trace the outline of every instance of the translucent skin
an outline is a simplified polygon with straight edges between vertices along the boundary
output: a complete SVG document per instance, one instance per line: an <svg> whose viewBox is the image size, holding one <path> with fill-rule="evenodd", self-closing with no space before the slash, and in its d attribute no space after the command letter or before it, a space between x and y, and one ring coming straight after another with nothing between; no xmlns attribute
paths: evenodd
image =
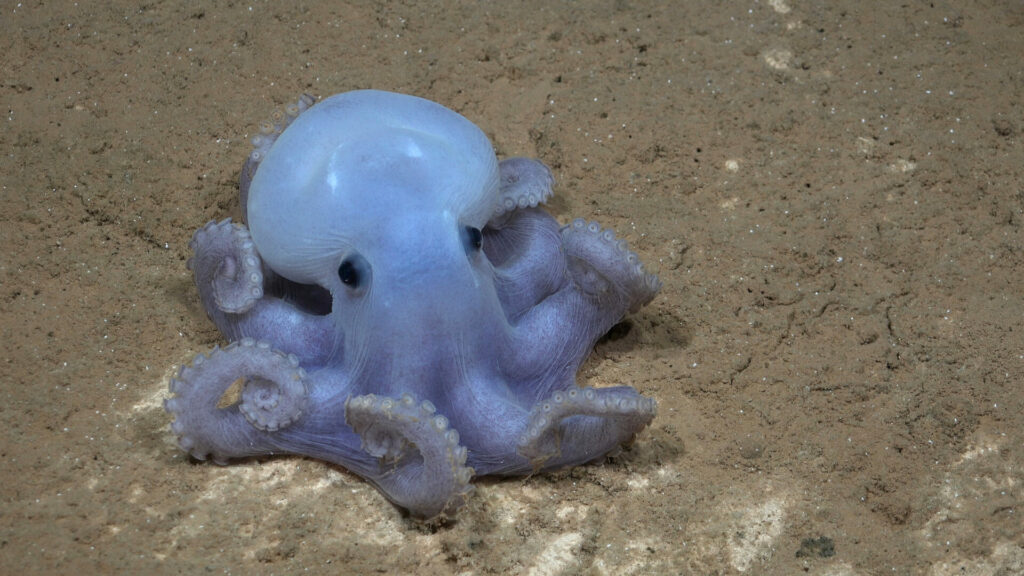
<svg viewBox="0 0 1024 576"><path fill-rule="evenodd" d="M651 301L661 284L611 231L578 219L563 228L539 206L550 197L553 180L547 168L533 159L513 158L498 162L485 135L463 116L422 98L377 91L338 94L315 105L307 95L274 122L265 125L242 172L241 191L248 225L211 222L194 234L191 265L205 310L232 345L198 357L171 382L172 397L165 402L181 447L196 457L225 463L232 458L283 452L306 455L340 464L377 485L387 498L420 518L452 513L465 501L473 475L514 475L589 462L627 442L654 419L655 403L630 387L578 388L574 376L598 338L625 315ZM224 394L239 377L244 383L231 402Z"/></svg>

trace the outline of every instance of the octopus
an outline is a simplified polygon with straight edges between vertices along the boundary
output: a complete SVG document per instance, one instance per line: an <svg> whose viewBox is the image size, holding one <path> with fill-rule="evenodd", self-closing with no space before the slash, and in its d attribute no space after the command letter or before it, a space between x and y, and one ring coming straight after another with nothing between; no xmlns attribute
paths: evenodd
<svg viewBox="0 0 1024 576"><path fill-rule="evenodd" d="M338 94L317 103L307 94L262 125L239 177L243 224L227 219L208 223L192 235L189 263L203 309L230 344L200 354L174 373L164 405L179 447L196 459L225 464L234 459L280 454L300 455L336 464L372 483L391 502L419 520L453 516L473 491L473 477L525 475L593 462L629 443L656 415L656 402L629 386L580 387L575 374L599 339L626 316L650 302L662 285L612 231L578 218L562 226L541 207L552 196L553 175L541 161L516 156L499 161L487 136L465 117L434 102L408 95L367 90Z"/></svg>

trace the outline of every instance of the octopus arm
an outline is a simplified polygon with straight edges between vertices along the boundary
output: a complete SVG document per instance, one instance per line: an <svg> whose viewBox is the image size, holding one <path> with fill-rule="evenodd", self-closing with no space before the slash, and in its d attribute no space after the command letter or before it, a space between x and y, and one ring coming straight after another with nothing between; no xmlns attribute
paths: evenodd
<svg viewBox="0 0 1024 576"><path fill-rule="evenodd" d="M500 227L490 224L484 229L483 249L494 269L495 284L498 295L507 318L513 322L545 299L566 285L569 280L561 247L561 238L558 224L549 214L538 208L523 208L515 211L503 218Z"/></svg>
<svg viewBox="0 0 1024 576"><path fill-rule="evenodd" d="M361 437L363 450L377 459L378 470L364 470L363 475L380 488L389 499L415 516L429 519L444 514L452 514L460 507L472 490L471 480L475 470L466 466L467 449L461 445L458 432L450 427L447 417L436 413L433 404L427 401L418 404L410 394L404 394L398 399L370 394L350 398L345 404L345 420Z"/></svg>
<svg viewBox="0 0 1024 576"><path fill-rule="evenodd" d="M555 393L535 406L531 413L529 423L517 443L517 453L528 459L534 469L554 469L588 462L601 457L632 439L635 434L650 424L656 413L656 401L642 396L632 387L621 386L606 388L573 388Z"/></svg>
<svg viewBox="0 0 1024 576"><path fill-rule="evenodd" d="M191 364L182 367L168 385L173 396L164 401L165 410L175 418L171 426L181 448L200 460L210 459L219 464L226 464L229 459L264 454L274 450L271 434L298 421L305 411L308 393L307 377L295 357L270 348L269 344L246 339L222 349L216 347L208 354L198 354ZM244 383L238 397L226 398L229 389L240 377Z"/></svg>
<svg viewBox="0 0 1024 576"><path fill-rule="evenodd" d="M312 314L282 299L266 295L265 286L271 283L273 276L269 278L262 272L262 264L245 227L227 219L220 222L211 222L196 232L190 244L195 254L189 261L189 267L194 273L202 304L207 314L229 340L240 340L245 337L272 342L275 348L298 356L303 363L309 365L323 365L329 357L341 348L341 336L327 315Z"/></svg>
<svg viewBox="0 0 1024 576"><path fill-rule="evenodd" d="M634 253L628 250L625 242L616 238L611 230L603 229L595 222L576 220L560 230L560 252L567 279L555 293L549 295L515 319L506 358L505 374L517 374L517 380L532 383L521 392L528 403L536 402L565 387L589 353L595 342L628 313L637 310L652 299L662 285L656 276L646 271Z"/></svg>
<svg viewBox="0 0 1024 576"><path fill-rule="evenodd" d="M499 198L490 222L492 226L500 227L503 219L512 215L517 210L536 207L551 198L554 179L549 169L540 161L528 158L514 157L503 160L499 163Z"/></svg>

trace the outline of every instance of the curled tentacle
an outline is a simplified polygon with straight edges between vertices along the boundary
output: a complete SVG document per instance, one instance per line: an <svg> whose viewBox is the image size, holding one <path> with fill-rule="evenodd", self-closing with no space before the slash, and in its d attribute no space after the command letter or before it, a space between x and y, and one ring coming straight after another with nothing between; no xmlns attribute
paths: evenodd
<svg viewBox="0 0 1024 576"><path fill-rule="evenodd" d="M631 387L620 387L596 389L587 387L556 392L547 400L534 406L526 427L517 444L517 453L531 461L536 469L551 466L585 462L601 456L630 439L652 421L656 413L656 400L641 396ZM563 461L562 454L575 456L575 461ZM568 419L578 416L583 418L573 421Z"/></svg>
<svg viewBox="0 0 1024 576"><path fill-rule="evenodd" d="M617 239L613 230L603 228L596 222L587 222L582 219L576 219L562 229L562 239L566 252L567 264L574 282L581 291L600 300L623 298L628 312L634 312L651 301L661 287L661 282L655 274L646 272L643 264L635 253L629 250L625 240Z"/></svg>
<svg viewBox="0 0 1024 576"><path fill-rule="evenodd" d="M258 429L271 432L287 427L301 416L306 406L308 396L305 384L305 372L299 365L298 358L290 354L285 357L288 362L287 367L283 366L275 379L251 378L245 382L238 407L249 423Z"/></svg>
<svg viewBox="0 0 1024 576"><path fill-rule="evenodd" d="M371 478L393 502L407 509L415 516L424 518L453 513L464 504L465 497L473 490L469 482L475 471L466 465L467 449L461 445L458 432L450 428L447 417L435 413L435 407L428 400L417 405L412 395L404 394L398 399L370 394L350 398L345 405L345 421L361 436L363 450L378 458L381 465L381 475Z"/></svg>
<svg viewBox="0 0 1024 576"><path fill-rule="evenodd" d="M296 102L286 105L284 110L275 112L269 120L259 124L259 133L251 139L253 149L243 166L240 176L241 205L244 219L246 213L248 189L259 165L266 156L281 133L302 113L313 105L316 101L314 97L304 92Z"/></svg>
<svg viewBox="0 0 1024 576"><path fill-rule="evenodd" d="M195 255L187 263L188 268L194 272L197 285L201 291L211 290L213 302L221 312L239 314L248 311L264 294L261 261L247 229L240 224L234 223L229 218L219 222L211 221L195 232L189 244Z"/></svg>
<svg viewBox="0 0 1024 576"><path fill-rule="evenodd" d="M533 159L516 157L503 160L499 163L500 182L499 200L489 223L493 227L500 228L505 217L514 210L529 207L535 207L546 202L551 196L554 179L549 169L542 163Z"/></svg>
<svg viewBox="0 0 1024 576"><path fill-rule="evenodd" d="M215 347L208 355L198 354L190 365L183 366L170 382L169 389L174 396L164 401L165 410L175 418L171 426L181 448L200 460L210 457L218 464L224 464L230 458L264 453L270 446L262 439L261 432L272 432L290 425L300 417L305 407L308 394L305 373L294 356L271 349L267 343L244 339L221 349ZM240 403L220 408L224 394L239 377L245 378Z"/></svg>
<svg viewBox="0 0 1024 576"><path fill-rule="evenodd" d="M264 158L279 135L303 112L315 103L315 98L307 93L303 93L296 102L286 105L283 111L279 110L274 112L270 119L259 123L259 133L250 140L254 148L250 156L258 162Z"/></svg>

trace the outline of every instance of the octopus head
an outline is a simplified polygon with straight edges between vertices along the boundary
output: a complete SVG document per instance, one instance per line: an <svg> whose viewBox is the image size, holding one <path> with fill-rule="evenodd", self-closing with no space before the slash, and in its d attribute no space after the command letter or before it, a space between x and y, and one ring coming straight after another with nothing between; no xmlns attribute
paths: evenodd
<svg viewBox="0 0 1024 576"><path fill-rule="evenodd" d="M430 101L411 96L375 91L356 91L330 97L299 116L278 138L255 173L248 195L248 224L258 252L273 271L295 282L320 285L332 293L334 300L360 298L381 285L391 287L379 295L379 305L398 308L405 295L402 286L421 293L438 291L428 284L433 281L451 286L479 284L479 275L486 272L480 251L481 230L497 208L499 181L497 160L490 142L480 129L459 114ZM447 298L458 297L449 290L443 290Z"/></svg>

